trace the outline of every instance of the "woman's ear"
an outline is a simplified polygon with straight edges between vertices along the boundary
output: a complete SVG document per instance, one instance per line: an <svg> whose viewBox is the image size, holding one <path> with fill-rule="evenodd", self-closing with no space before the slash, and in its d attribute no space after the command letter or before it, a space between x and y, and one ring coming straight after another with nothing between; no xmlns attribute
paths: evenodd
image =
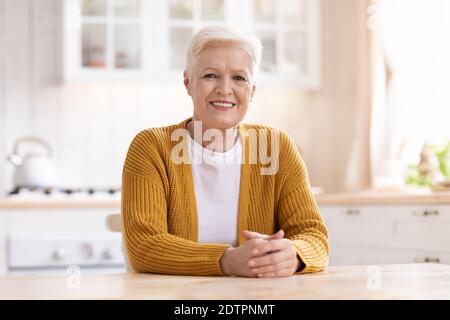
<svg viewBox="0 0 450 320"><path fill-rule="evenodd" d="M253 99L254 94L256 89L256 85L253 85L251 90L251 94L250 101L254 100Z"/></svg>
<svg viewBox="0 0 450 320"><path fill-rule="evenodd" d="M184 79L183 82L189 96L190 94L191 96L190 91L190 82L189 75L187 71L184 71L183 76Z"/></svg>

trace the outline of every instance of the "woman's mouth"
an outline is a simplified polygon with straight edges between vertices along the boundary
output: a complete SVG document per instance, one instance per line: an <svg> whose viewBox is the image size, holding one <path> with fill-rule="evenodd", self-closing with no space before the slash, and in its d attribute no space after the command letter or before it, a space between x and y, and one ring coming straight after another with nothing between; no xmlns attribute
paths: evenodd
<svg viewBox="0 0 450 320"><path fill-rule="evenodd" d="M227 111L233 109L236 105L235 103L222 101L213 101L209 103L215 108L215 109L223 111Z"/></svg>

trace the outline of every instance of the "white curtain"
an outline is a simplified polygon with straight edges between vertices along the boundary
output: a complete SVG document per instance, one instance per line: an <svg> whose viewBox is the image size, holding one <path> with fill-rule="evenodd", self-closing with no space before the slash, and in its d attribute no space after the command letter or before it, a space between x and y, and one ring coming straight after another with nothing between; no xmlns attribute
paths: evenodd
<svg viewBox="0 0 450 320"><path fill-rule="evenodd" d="M389 176L400 180L404 169L408 163L418 163L419 154L424 142L437 143L450 139L450 0L377 0L371 10L374 16L371 27L374 36L373 59L374 64L373 75L373 94L371 124L371 173L374 180Z"/></svg>

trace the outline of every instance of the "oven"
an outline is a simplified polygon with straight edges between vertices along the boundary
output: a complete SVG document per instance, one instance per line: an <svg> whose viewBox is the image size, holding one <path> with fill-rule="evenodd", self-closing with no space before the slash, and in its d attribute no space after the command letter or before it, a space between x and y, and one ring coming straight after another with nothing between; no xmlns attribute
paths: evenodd
<svg viewBox="0 0 450 320"><path fill-rule="evenodd" d="M38 235L11 235L8 239L8 275L29 274L66 274L77 270L82 273L104 273L125 272L125 268L121 244L121 239L116 237L94 236L66 236L46 234L47 235Z"/></svg>
<svg viewBox="0 0 450 320"><path fill-rule="evenodd" d="M125 272L125 262L122 247L121 233L115 233L107 230L105 223L107 215L120 212L120 192L93 193L88 191L66 192L51 192L40 190L26 190L26 196L22 193L11 194L8 198L8 206L0 209L4 216L6 235L4 243L6 256L4 269L8 275L59 274L66 274L79 273L83 274Z"/></svg>

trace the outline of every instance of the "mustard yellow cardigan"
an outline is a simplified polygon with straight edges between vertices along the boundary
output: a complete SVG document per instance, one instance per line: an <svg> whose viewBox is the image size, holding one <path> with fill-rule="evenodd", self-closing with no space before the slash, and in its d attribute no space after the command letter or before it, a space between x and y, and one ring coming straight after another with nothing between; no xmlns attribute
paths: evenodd
<svg viewBox="0 0 450 320"><path fill-rule="evenodd" d="M171 159L172 149L183 140L172 141L171 136L175 129L184 129L191 117L176 125L149 129L140 132L131 142L123 168L121 209L124 241L131 267L134 272L143 272L186 275L224 275L221 270L219 261L228 244L212 243L198 243L197 209L191 167L188 163L175 164ZM241 167L241 176L237 227L239 246L246 241L242 234L242 230L248 230L266 234L271 234L282 228L305 266L299 273L317 272L324 269L328 263L329 249L327 229L322 219L316 202L310 188L306 167L293 141L287 133L261 125L239 124L240 136L243 146L244 161ZM269 166L250 159L250 150L258 150L265 144L268 156L272 150L271 140L275 135L267 135L264 139L254 134L265 130L278 134L279 150L279 168L275 174L262 174L260 169Z"/></svg>

